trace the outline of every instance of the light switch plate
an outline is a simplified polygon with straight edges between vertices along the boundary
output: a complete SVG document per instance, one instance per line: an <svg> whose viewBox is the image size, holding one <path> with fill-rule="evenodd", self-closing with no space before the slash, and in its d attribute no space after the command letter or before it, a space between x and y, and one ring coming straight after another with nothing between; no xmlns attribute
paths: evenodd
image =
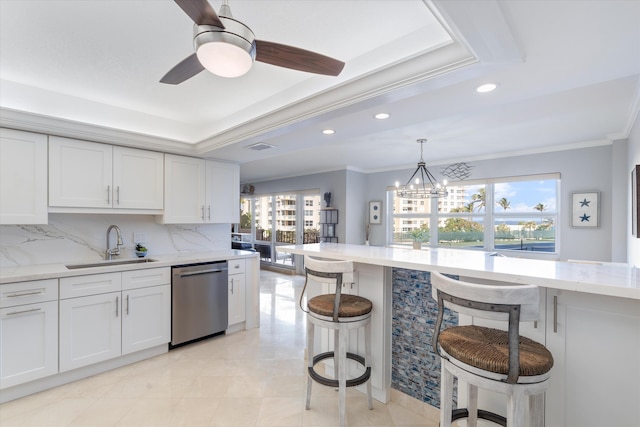
<svg viewBox="0 0 640 427"><path fill-rule="evenodd" d="M136 243L145 243L146 241L146 234L142 232L134 232L133 235L133 242Z"/></svg>

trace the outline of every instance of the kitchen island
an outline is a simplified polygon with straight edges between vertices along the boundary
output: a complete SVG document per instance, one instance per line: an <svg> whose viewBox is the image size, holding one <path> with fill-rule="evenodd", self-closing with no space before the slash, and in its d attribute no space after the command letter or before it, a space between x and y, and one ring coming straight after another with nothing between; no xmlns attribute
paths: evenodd
<svg viewBox="0 0 640 427"><path fill-rule="evenodd" d="M435 304L430 296L430 270L467 278L541 286L540 320L533 325L522 325L522 333L544 343L554 355L555 363L552 373L552 383L546 395L545 416L547 426L636 426L640 399L640 368L637 363L640 358L640 277L636 268L611 265L601 265L503 257L486 252L437 248L424 250L324 243L320 244L280 246L278 251L355 262L357 274L356 292L373 301L373 386L376 399L387 402L392 388L438 408L439 360L430 350L430 344ZM504 415L498 396L481 396L481 405ZM466 401L461 389L460 402ZM463 323L473 319L459 319Z"/></svg>

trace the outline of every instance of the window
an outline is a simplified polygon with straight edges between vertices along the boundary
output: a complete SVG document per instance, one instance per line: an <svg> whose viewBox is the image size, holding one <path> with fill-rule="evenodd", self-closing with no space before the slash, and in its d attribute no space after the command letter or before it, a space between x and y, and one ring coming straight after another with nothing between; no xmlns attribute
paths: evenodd
<svg viewBox="0 0 640 427"><path fill-rule="evenodd" d="M410 244L413 240L421 239L433 247L441 247L509 251L525 251L551 253L556 253L558 213L559 173L546 175L505 178L460 183L448 187L449 193L447 198L429 200L419 209L409 208L417 205L418 200L405 200L397 198L393 190L389 190L388 195L393 211L390 217L392 232L389 244Z"/></svg>

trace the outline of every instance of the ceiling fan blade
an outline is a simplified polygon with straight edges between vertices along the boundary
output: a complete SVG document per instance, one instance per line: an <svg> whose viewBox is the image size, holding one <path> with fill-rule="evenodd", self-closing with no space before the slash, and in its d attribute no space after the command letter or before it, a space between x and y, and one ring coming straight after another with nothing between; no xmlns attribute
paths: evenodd
<svg viewBox="0 0 640 427"><path fill-rule="evenodd" d="M177 85L183 82L194 76L204 70L204 68L197 58L196 53L193 53L175 66L171 70L165 74L160 81L161 83Z"/></svg>
<svg viewBox="0 0 640 427"><path fill-rule="evenodd" d="M260 40L255 40L256 46L256 60L262 62L286 68L317 74L336 76L340 74L345 64L344 62L313 52L291 46Z"/></svg>
<svg viewBox="0 0 640 427"><path fill-rule="evenodd" d="M225 28L218 16L207 0L174 0L177 5L198 25L212 25L221 28Z"/></svg>

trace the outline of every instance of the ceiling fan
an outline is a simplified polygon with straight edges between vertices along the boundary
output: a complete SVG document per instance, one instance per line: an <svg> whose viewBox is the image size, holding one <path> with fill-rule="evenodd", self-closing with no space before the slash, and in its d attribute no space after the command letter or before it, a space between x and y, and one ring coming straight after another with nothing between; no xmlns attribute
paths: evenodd
<svg viewBox="0 0 640 427"><path fill-rule="evenodd" d="M286 68L317 74L335 76L339 75L345 64L340 61L320 54L295 47L256 39L251 29L241 22L233 18L227 0L223 3L217 15L207 0L174 0L178 5L194 22L194 44L196 52L187 57L171 69L159 82L169 84L180 84L206 69L217 75L224 77L238 77L248 72L254 61L258 61Z"/></svg>

